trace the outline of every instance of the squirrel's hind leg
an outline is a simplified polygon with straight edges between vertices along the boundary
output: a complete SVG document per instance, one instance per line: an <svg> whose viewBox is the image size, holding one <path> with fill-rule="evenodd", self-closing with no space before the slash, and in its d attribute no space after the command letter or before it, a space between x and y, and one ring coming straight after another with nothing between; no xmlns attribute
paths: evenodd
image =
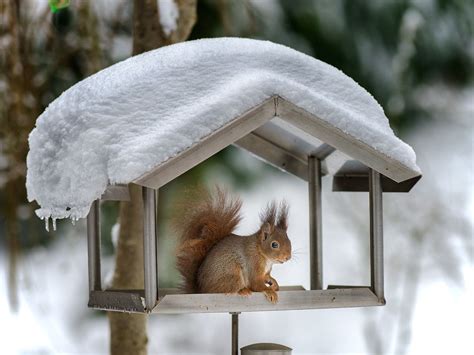
<svg viewBox="0 0 474 355"><path fill-rule="evenodd" d="M210 272L204 273L208 270L203 270L199 276L201 288L201 293L214 293L237 294L237 293L242 294L241 291L245 293L247 291L242 291L247 287L242 274L242 270L240 266L236 264L228 266L223 273Z"/></svg>
<svg viewBox="0 0 474 355"><path fill-rule="evenodd" d="M246 297L250 296L252 293L252 291L248 288L246 287L241 289L238 292L239 295Z"/></svg>

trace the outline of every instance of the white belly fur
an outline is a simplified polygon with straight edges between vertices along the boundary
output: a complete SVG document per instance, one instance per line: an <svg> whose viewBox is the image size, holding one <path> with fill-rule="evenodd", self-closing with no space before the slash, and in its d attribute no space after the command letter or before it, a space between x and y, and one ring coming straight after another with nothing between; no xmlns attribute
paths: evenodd
<svg viewBox="0 0 474 355"><path fill-rule="evenodd" d="M274 263L269 260L267 260L265 267L265 273L270 273L273 265L273 264Z"/></svg>

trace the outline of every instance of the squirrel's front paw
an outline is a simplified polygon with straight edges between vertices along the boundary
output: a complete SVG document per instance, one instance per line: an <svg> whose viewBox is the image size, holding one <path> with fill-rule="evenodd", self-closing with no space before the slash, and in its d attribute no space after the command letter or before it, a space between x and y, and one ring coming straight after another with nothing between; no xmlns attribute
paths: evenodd
<svg viewBox="0 0 474 355"><path fill-rule="evenodd" d="M279 285L276 280L272 277L270 277L265 283L265 285L269 288L274 291L279 291Z"/></svg>
<svg viewBox="0 0 474 355"><path fill-rule="evenodd" d="M278 301L278 297L277 293L273 290L272 289L268 289L264 291L263 291L267 300L274 304L276 304Z"/></svg>

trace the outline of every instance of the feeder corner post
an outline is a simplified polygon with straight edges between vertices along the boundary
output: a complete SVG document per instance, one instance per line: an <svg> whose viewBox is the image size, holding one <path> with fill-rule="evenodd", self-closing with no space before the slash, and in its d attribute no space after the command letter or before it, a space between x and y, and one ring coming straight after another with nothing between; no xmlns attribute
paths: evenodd
<svg viewBox="0 0 474 355"><path fill-rule="evenodd" d="M309 218L310 240L310 290L321 290L323 287L323 268L322 235L322 185L321 181L322 177L321 160L312 154L308 158L308 182L309 204Z"/></svg>
<svg viewBox="0 0 474 355"><path fill-rule="evenodd" d="M370 220L370 259L371 281L371 288L381 303L385 304L384 293L384 276L383 253L383 196L381 174L373 169L369 169L369 198Z"/></svg>
<svg viewBox="0 0 474 355"><path fill-rule="evenodd" d="M101 250L100 246L101 242L100 221L100 200L95 200L92 204L89 212L87 216L87 223L88 265L89 292L96 291L101 291L102 287L101 282L101 262L100 258L101 254Z"/></svg>
<svg viewBox="0 0 474 355"><path fill-rule="evenodd" d="M143 234L144 241L143 245L144 259L144 284L145 304L147 312L151 312L158 300L158 284L157 261L157 225L156 221L157 215L157 205L158 191L147 187L143 187L144 221L144 236Z"/></svg>

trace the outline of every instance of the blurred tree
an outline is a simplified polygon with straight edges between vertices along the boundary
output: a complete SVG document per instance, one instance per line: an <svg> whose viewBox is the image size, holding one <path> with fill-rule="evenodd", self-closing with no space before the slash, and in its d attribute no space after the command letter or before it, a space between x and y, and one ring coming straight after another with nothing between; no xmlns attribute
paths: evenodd
<svg viewBox="0 0 474 355"><path fill-rule="evenodd" d="M22 198L18 195L18 184L23 182L25 174L24 159L26 155L25 150L25 138L31 125L25 116L26 107L22 99L26 90L23 71L26 64L20 46L20 10L17 2L11 1L3 1L0 5L0 17L4 19L2 23L2 43L7 39L7 45L2 50L2 68L9 67L13 69L4 74L5 85L10 89L5 92L1 131L1 141L3 154L6 161L5 188L5 203L1 206L5 217L6 233L8 241L9 269L8 274L9 300L11 308L16 310L18 306L17 291L16 268L17 263L19 228L16 213Z"/></svg>
<svg viewBox="0 0 474 355"><path fill-rule="evenodd" d="M112 288L119 289L143 289L144 276L143 263L143 211L142 188L130 183L129 188L131 201L121 203L120 207L119 222L120 228L116 254L116 261L112 284ZM176 2L178 9L179 15L176 27L171 33L166 33L160 18L160 12L159 2L150 0L134 0L133 29L133 51L134 55L169 44L186 40L196 20L195 10L197 1L185 0L180 0ZM146 315L109 312L109 319L111 334L111 354L147 354L147 334L146 325L147 319Z"/></svg>
<svg viewBox="0 0 474 355"><path fill-rule="evenodd" d="M417 92L427 85L440 81L457 87L472 83L474 75L472 35L474 31L474 2L467 0L433 0L429 1L409 0L368 1L360 0L240 0L202 0L198 7L199 22L193 31L191 38L212 37L226 35L266 39L292 47L324 61L340 69L368 90L384 108L393 128L401 132L409 129L418 121L429 118L417 99Z"/></svg>
<svg viewBox="0 0 474 355"><path fill-rule="evenodd" d="M30 244L38 235L38 219L30 219L33 206L25 204L26 198L25 180L26 174L26 166L25 162L28 149L27 137L34 125L35 119L42 109L40 103L44 88L40 83L30 80L38 74L39 69L35 59L36 41L32 40L31 33L36 29L43 30L42 24L36 20L30 18L28 12L23 9L19 1L9 0L0 0L0 62L0 188L1 210L4 222L9 262L8 266L8 285L10 306L14 311L18 308L17 285L17 264L21 246ZM26 231L29 238L19 239Z"/></svg>
<svg viewBox="0 0 474 355"><path fill-rule="evenodd" d="M45 3L37 8L22 6L23 2L12 0L0 0L0 7L0 102L0 191L1 209L5 230L9 262L8 281L9 298L12 310L18 308L17 291L17 262L20 249L45 243L50 239L32 212L37 204L27 204L25 184L26 170L26 157L28 150L28 135L34 126L36 119L50 100L74 82L100 69L102 57L98 45L98 38L90 34L97 33L97 24L87 2L80 2L77 8L83 21L75 23L68 9L62 10L52 15ZM70 40L70 28L78 28L76 41ZM76 60L84 54L88 59L86 67Z"/></svg>

